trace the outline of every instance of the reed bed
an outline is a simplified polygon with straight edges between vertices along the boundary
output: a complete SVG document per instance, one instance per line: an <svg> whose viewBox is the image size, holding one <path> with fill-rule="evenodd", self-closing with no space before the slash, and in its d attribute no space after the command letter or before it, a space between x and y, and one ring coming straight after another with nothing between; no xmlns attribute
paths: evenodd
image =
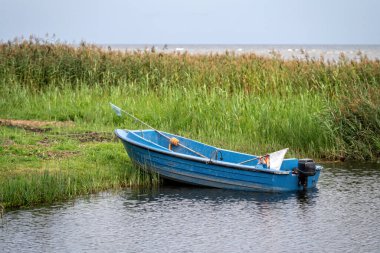
<svg viewBox="0 0 380 253"><path fill-rule="evenodd" d="M112 101L135 113L160 129L183 133L215 142L224 142L229 146L242 146L250 151L252 146L287 146L299 150L301 154L327 158L342 157L356 159L377 159L379 150L380 84L380 60L370 60L363 54L359 61L347 60L343 54L338 62L327 62L322 59L284 60L277 56L270 58L260 57L254 54L236 55L227 52L223 54L195 55L172 53L159 53L143 51L129 52L107 50L83 43L78 47L31 37L29 40L15 40L0 45L1 116L13 118L30 118L56 120L71 120L89 125L96 124L109 128L115 125L115 118L111 118L107 102Z"/></svg>
<svg viewBox="0 0 380 253"><path fill-rule="evenodd" d="M228 52L221 54L193 55L186 53L161 53L142 51L128 52L108 50L83 43L77 48L63 43L31 38L27 40L16 40L0 44L0 118L33 119L55 121L75 121L75 131L100 131L111 132L115 127L130 128L141 128L135 122L112 115L108 102L112 102L129 111L160 130L176 133L226 148L260 154L286 147L290 148L292 156L307 156L319 159L335 160L339 159L376 160L380 157L380 60L369 60L364 54L358 61L349 60L342 55L339 61L330 62L323 59L285 60L277 55L271 58L261 57L254 54L235 55ZM128 174L114 185L129 185L145 176L132 176L129 172L128 162L120 144L118 158L107 157L118 145L102 146L98 151L98 155L111 162L122 161L114 175L120 179L121 170ZM41 180L54 181L43 185L62 185L62 196L73 194L71 188L66 186L68 178L75 178L77 172L69 173L61 180L61 174L40 174ZM99 181L99 186L78 193L90 192L109 187L111 180ZM20 182L24 179L14 179L15 185L10 192L27 187ZM99 171L99 175L90 173L89 179L96 180L103 177ZM9 138L7 130L3 137L3 143ZM82 189L92 184L85 180ZM33 189L38 189L37 182ZM51 193L53 200L56 193ZM33 178L26 182L34 182Z"/></svg>

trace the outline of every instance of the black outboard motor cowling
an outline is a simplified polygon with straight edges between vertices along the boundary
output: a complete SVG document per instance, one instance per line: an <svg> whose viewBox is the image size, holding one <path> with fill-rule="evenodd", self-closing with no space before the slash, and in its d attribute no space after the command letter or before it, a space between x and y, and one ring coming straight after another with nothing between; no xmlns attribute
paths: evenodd
<svg viewBox="0 0 380 253"><path fill-rule="evenodd" d="M298 170L300 174L304 174L306 176L314 176L316 173L316 166L315 162L311 159L299 159L298 166Z"/></svg>
<svg viewBox="0 0 380 253"><path fill-rule="evenodd" d="M316 173L316 166L315 162L311 159L299 159L298 164L298 169L297 169L299 180L299 184L305 187L306 189L307 185L307 181L308 176L314 176Z"/></svg>

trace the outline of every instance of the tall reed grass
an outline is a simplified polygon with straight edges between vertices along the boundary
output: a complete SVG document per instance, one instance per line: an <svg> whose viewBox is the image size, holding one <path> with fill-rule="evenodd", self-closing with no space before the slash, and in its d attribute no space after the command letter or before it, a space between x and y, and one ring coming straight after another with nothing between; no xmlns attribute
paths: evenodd
<svg viewBox="0 0 380 253"><path fill-rule="evenodd" d="M252 54L236 55L232 53L200 55L192 55L185 53L159 53L142 51L128 52L107 50L83 43L77 47L55 42L32 38L28 40L15 40L0 45L1 117L32 118L55 120L73 120L89 126L94 124L108 129L118 124L133 128L128 121L122 122L111 116L106 102L112 101L135 113L160 129L179 133L250 152L261 152L284 146L288 146L300 154L323 158L376 159L379 155L379 128L380 62L363 56L359 61L349 60L342 55L339 61L327 62L322 59L284 60L280 57L266 58Z"/></svg>

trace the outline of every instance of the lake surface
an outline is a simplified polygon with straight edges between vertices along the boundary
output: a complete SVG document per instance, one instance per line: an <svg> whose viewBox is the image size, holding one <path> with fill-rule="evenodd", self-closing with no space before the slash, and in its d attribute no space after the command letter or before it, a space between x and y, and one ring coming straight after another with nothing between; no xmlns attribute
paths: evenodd
<svg viewBox="0 0 380 253"><path fill-rule="evenodd" d="M106 49L109 48L115 50L130 51L128 52L139 51L150 51L154 48L155 52L169 52L182 53L186 52L190 54L204 54L215 53L224 54L226 51L235 53L237 55L247 53L254 53L258 55L272 57L275 55L279 55L285 59L290 59L294 58L303 59L309 58L320 59L321 55L324 60L335 61L339 60L342 53L350 60L358 60L365 55L371 60L380 59L380 45L254 45L246 44L238 45L228 44L224 45L210 44L199 45L185 44L152 45L136 44L113 44L109 45L101 44L100 46Z"/></svg>
<svg viewBox="0 0 380 253"><path fill-rule="evenodd" d="M22 210L8 211L0 222L0 252L169 252L380 252L380 164L344 163L342 164L325 164L316 190L306 192L275 194L240 192L180 186L166 186L154 190L128 189L115 193L104 193L58 205Z"/></svg>

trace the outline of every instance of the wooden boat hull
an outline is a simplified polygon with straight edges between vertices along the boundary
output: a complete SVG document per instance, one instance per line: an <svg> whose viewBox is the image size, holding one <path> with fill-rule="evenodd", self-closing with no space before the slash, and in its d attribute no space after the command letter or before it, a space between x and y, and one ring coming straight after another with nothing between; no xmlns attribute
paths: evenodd
<svg viewBox="0 0 380 253"><path fill-rule="evenodd" d="M302 190L312 188L316 186L320 173L322 167L318 166L315 175L307 177L304 185L300 184L299 174L294 173L293 169L298 166L298 159L285 159L283 163L285 167L277 171L261 168L257 165L245 165L200 157L184 153L174 152L152 141L143 138L144 132L140 136L138 131L127 131L118 129L114 132L121 140L132 162L145 169L152 172L157 173L162 177L168 179L189 184L226 189L250 191L258 191L277 192ZM223 151L227 156L231 154L241 159L241 157L248 157L249 155L226 150L217 149L222 153ZM213 147L209 146L178 136L182 142L188 141L188 144L205 145L203 151ZM144 130L147 135L150 130ZM165 135L174 136L166 132Z"/></svg>

